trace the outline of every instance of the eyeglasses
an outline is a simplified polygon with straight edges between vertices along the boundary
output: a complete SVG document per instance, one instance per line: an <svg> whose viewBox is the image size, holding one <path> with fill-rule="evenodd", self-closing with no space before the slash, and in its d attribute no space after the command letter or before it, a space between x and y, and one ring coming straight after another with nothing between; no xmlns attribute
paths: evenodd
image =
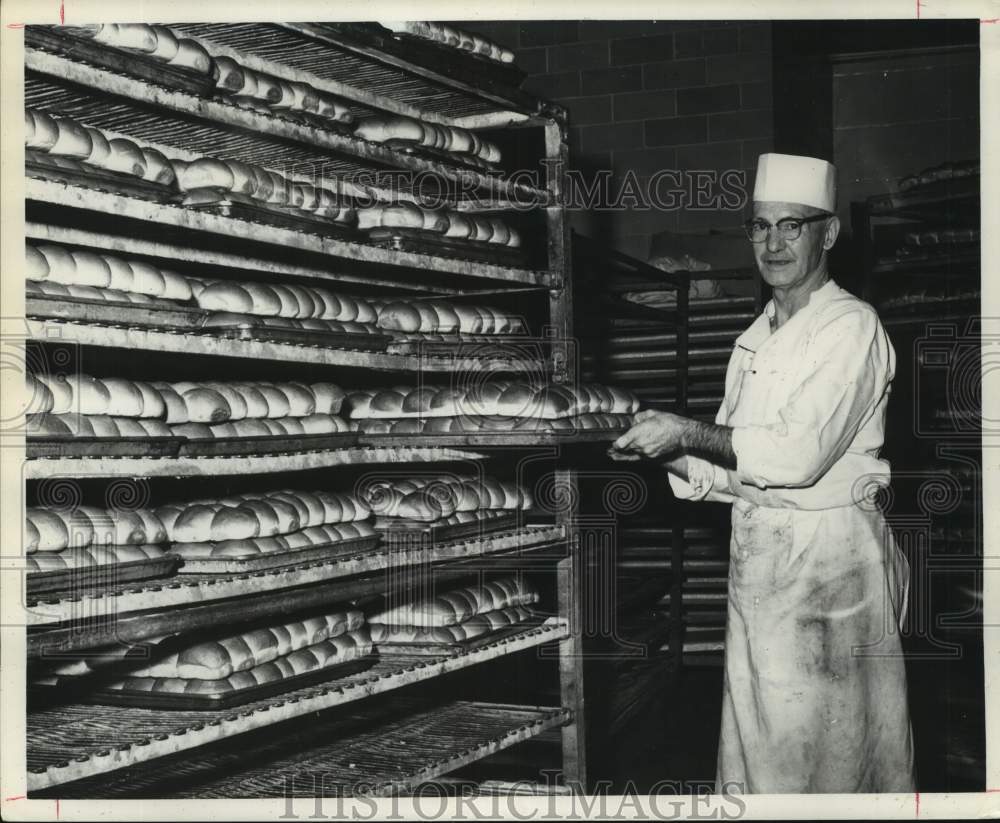
<svg viewBox="0 0 1000 823"><path fill-rule="evenodd" d="M759 243L766 242L770 229L777 228L778 236L784 241L793 241L799 238L805 224L827 219L830 215L823 214L810 217L798 218L785 218L773 224L761 219L748 220L744 225L747 236L752 243Z"/></svg>

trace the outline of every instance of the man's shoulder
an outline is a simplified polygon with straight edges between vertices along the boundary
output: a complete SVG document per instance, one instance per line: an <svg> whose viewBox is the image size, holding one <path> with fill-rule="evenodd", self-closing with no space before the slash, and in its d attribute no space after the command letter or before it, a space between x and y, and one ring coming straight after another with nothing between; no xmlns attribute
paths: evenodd
<svg viewBox="0 0 1000 823"><path fill-rule="evenodd" d="M814 316L815 323L820 326L826 326L832 323L839 325L853 321L859 325L865 327L881 324L880 318L872 305L837 285L829 297L819 308Z"/></svg>

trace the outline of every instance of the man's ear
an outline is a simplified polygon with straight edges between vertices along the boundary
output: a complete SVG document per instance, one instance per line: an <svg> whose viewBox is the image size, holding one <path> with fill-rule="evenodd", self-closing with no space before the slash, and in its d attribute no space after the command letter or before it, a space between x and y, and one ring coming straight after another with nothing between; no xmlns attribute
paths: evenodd
<svg viewBox="0 0 1000 823"><path fill-rule="evenodd" d="M827 221L823 245L823 250L828 250L833 247L839 235L841 224L838 216L834 215Z"/></svg>

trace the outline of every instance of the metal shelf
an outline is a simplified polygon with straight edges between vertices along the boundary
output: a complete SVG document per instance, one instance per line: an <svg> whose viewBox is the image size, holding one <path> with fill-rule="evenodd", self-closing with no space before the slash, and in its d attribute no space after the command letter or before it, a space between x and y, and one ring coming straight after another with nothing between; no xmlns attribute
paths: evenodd
<svg viewBox="0 0 1000 823"><path fill-rule="evenodd" d="M39 73L28 81L26 102L76 118L86 125L107 129L147 143L158 141L157 148L170 149L276 167L322 168L327 174L332 166L348 179L376 165L437 176L456 184L456 190L475 199L474 192L483 192L492 205L545 206L552 198L544 189L406 153L347 135L243 108L223 99L203 98L27 46L25 53L25 70ZM390 192L369 181L357 191L387 200L402 195L419 202L421 197L405 187ZM239 130L237 139L233 140L233 129Z"/></svg>
<svg viewBox="0 0 1000 823"><path fill-rule="evenodd" d="M343 595L337 595L336 583L347 578L415 565L470 560L502 552L536 550L558 544L567 534L562 526L526 526L515 530L431 546L419 545L408 549L389 543L352 557L321 561L251 573L179 575L154 580L129 583L90 593L73 591L66 596L55 593L26 597L26 624L32 631L27 639L29 656L93 647L119 640L132 642L161 634L201 628L223 618L237 620L242 611L251 611L254 617L289 610L287 589L296 589L295 605L297 609L350 599L346 582ZM246 598L249 604L245 609L234 605L230 598ZM384 574L375 581L381 591L385 583ZM101 624L113 615L113 625ZM89 632L83 631L87 621L92 621Z"/></svg>
<svg viewBox="0 0 1000 823"><path fill-rule="evenodd" d="M336 259L460 275L465 277L540 286L550 284L553 276L547 272L506 267L475 261L440 257L386 249L218 215L174 205L158 203L51 181L29 178L25 182L25 194L29 201L97 212L120 218L125 215L132 219L198 232L206 232L235 241L261 243L309 252Z"/></svg>
<svg viewBox="0 0 1000 823"><path fill-rule="evenodd" d="M331 684L308 687L247 705L237 710L186 712L79 705L62 706L28 713L27 789L34 792L155 760L249 732L377 695L565 638L568 632L565 623L555 623L509 636L502 641L450 657L388 657L378 661L374 667ZM126 788L136 788L135 781L129 778ZM325 735L331 724L320 725Z"/></svg>
<svg viewBox="0 0 1000 823"><path fill-rule="evenodd" d="M382 371L446 374L461 371L521 372L544 373L548 366L543 362L503 354L504 344L500 340L489 348L497 352L496 356L468 358L397 354L341 349L334 349L266 341L248 341L219 337L209 330L191 329L167 330L129 326L107 326L57 319L30 318L26 320L29 337L40 342L72 343L107 348L119 348L283 362L303 363L324 366L363 368Z"/></svg>

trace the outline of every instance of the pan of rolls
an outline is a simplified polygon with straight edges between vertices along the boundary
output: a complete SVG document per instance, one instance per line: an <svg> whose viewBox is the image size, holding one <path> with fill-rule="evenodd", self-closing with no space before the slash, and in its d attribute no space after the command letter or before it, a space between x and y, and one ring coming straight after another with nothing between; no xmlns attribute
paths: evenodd
<svg viewBox="0 0 1000 823"><path fill-rule="evenodd" d="M413 154L420 154L467 166L483 171L494 171L501 158L500 149L496 144L466 129L423 122L413 118L395 115L365 117L359 120L355 127L355 135L364 140Z"/></svg>
<svg viewBox="0 0 1000 823"><path fill-rule="evenodd" d="M375 245L401 251L452 257L510 266L522 265L525 260L519 232L499 216L480 214L472 215L445 208L427 208L407 201L376 205L357 209L357 227Z"/></svg>
<svg viewBox="0 0 1000 823"><path fill-rule="evenodd" d="M367 610L367 620L373 642L379 654L428 654L457 653L492 642L529 627L540 625L545 619L529 607L539 602L539 594L533 585L521 577L506 577L486 582L457 587L434 597L420 598L385 608L385 601Z"/></svg>
<svg viewBox="0 0 1000 823"><path fill-rule="evenodd" d="M224 709L355 674L370 667L375 661L370 633L362 612L354 608L261 625L228 626L205 639L204 633L173 635L152 639L134 647L120 646L115 649L98 649L84 657L45 665L32 678L33 687L55 689L77 701L158 709L197 710Z"/></svg>
<svg viewBox="0 0 1000 823"><path fill-rule="evenodd" d="M332 383L188 381L172 383L160 381L137 381L114 377L100 378L84 374L56 375L26 375L28 400L27 417L27 457L154 456L212 456L278 453L349 447L359 439L338 414L346 393Z"/></svg>
<svg viewBox="0 0 1000 823"><path fill-rule="evenodd" d="M454 444L476 442L481 444L510 442L512 436L541 435L599 441L612 439L631 425L632 417L639 409L639 398L626 390L594 384L583 384L575 387L538 385L516 380L488 380L478 385L460 386L437 385L404 386L348 392L344 402L343 413L361 432L359 443L400 441L433 435L436 442Z"/></svg>
<svg viewBox="0 0 1000 823"><path fill-rule="evenodd" d="M262 493L250 493L217 499L187 501L158 507L153 513L165 527L169 554L182 560L181 573L188 574L254 571L356 556L376 548L381 540L371 521L371 508L355 495L330 492L281 489Z"/></svg>
<svg viewBox="0 0 1000 823"><path fill-rule="evenodd" d="M359 495L371 509L375 517L375 528L385 536L394 538L425 537L433 541L454 540L472 535L515 528L520 523L521 513L530 510L534 504L531 495L518 484L489 477L475 477L441 473L403 477L370 478L362 484Z"/></svg>
<svg viewBox="0 0 1000 823"><path fill-rule="evenodd" d="M104 586L171 575L181 560L164 549L167 534L163 525L151 510L119 511L81 505L71 509L48 507L28 507L25 514L23 547L26 559L26 585L28 593Z"/></svg>

